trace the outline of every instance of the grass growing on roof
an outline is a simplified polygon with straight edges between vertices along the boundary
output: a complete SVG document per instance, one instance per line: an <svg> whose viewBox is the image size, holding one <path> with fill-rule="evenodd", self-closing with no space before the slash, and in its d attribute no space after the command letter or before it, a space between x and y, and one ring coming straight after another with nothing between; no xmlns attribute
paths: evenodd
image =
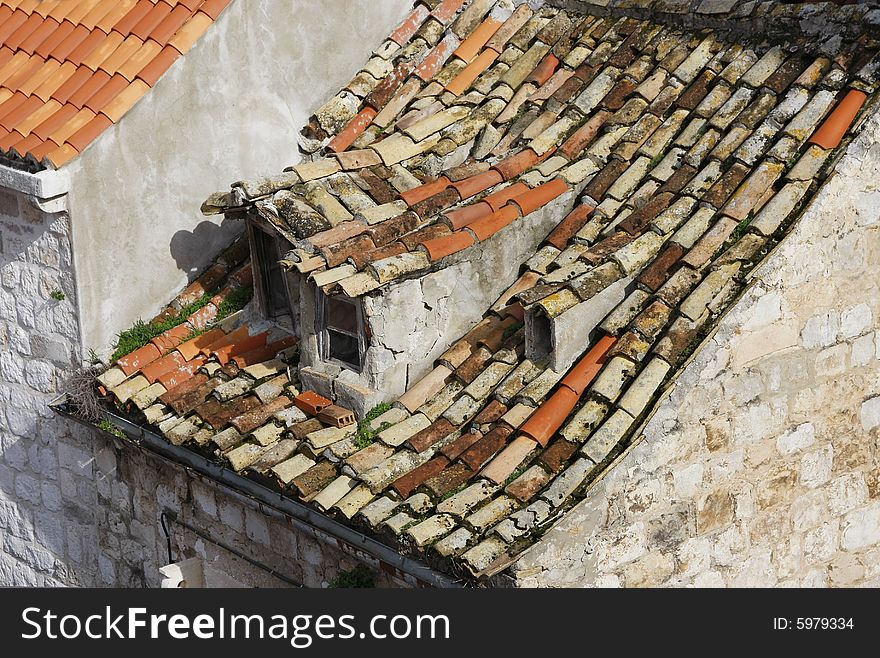
<svg viewBox="0 0 880 658"><path fill-rule="evenodd" d="M253 296L253 287L242 287L234 289L227 298L220 303L216 320L218 322L243 309L251 300Z"/></svg>
<svg viewBox="0 0 880 658"><path fill-rule="evenodd" d="M100 421L97 425L100 429L105 431L119 438L125 438L125 433L118 427L108 420L105 419Z"/></svg>
<svg viewBox="0 0 880 658"><path fill-rule="evenodd" d="M371 409L358 424L358 428L354 438L355 445L360 449L363 449L374 443L376 436L381 432L391 426L391 423L382 423L380 427L375 429L370 429L370 424L377 418L391 409L391 405L387 403L381 403Z"/></svg>
<svg viewBox="0 0 880 658"><path fill-rule="evenodd" d="M142 347L155 337L186 322L192 315L206 306L217 293L213 291L205 294L197 300L183 307L175 314L167 318L146 323L140 319L129 329L118 334L110 360L114 362ZM219 305L217 317L215 323L244 308L253 296L253 288L239 288L232 291L227 298ZM196 330L187 339L197 336L205 330Z"/></svg>

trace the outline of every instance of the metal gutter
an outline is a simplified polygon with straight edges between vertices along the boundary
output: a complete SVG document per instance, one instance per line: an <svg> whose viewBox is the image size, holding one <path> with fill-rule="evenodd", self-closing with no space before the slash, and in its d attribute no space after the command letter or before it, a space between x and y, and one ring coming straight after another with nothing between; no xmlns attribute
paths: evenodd
<svg viewBox="0 0 880 658"><path fill-rule="evenodd" d="M442 588L456 588L462 586L460 582L394 550L354 529L320 513L298 501L289 498L189 450L172 444L163 438L109 411L103 411L104 418L120 428L134 444L168 460L191 469L204 476L221 483L249 497L290 517L298 529L320 540L323 533L396 569L428 586ZM80 424L94 428L92 424L63 409L65 395L51 402L49 406L56 412Z"/></svg>

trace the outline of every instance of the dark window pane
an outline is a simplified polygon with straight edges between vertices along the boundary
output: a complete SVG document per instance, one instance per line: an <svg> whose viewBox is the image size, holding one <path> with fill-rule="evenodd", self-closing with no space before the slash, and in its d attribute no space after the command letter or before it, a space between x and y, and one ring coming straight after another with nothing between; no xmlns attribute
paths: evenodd
<svg viewBox="0 0 880 658"><path fill-rule="evenodd" d="M349 335L337 332L332 329L328 329L329 349L329 356L332 358L350 365L356 368L360 369L360 363L358 339Z"/></svg>
<svg viewBox="0 0 880 658"><path fill-rule="evenodd" d="M265 292L267 308L270 318L290 313L290 307L283 272L279 263L281 257L278 240L261 230L255 229L255 241L258 252L258 257L261 268L260 276L263 288Z"/></svg>
<svg viewBox="0 0 880 658"><path fill-rule="evenodd" d="M350 333L357 333L357 310L354 304L335 297L326 297L326 326Z"/></svg>

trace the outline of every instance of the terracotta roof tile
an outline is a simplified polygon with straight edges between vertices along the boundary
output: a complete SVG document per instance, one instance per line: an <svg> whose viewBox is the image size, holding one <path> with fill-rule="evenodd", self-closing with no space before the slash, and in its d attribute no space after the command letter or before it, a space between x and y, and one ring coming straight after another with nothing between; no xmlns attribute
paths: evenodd
<svg viewBox="0 0 880 658"><path fill-rule="evenodd" d="M500 210L488 216L479 219L471 223L468 227L480 241L484 241L519 218L520 214L518 207L511 205L507 205Z"/></svg>
<svg viewBox="0 0 880 658"><path fill-rule="evenodd" d="M810 143L816 144L826 149L835 148L839 145L843 137L849 129L867 98L866 94L859 90L851 89L844 98L826 119L820 127L809 140Z"/></svg>
<svg viewBox="0 0 880 658"><path fill-rule="evenodd" d="M180 56L181 54L176 48L170 45L166 45L155 57L152 61L145 66L138 72L137 77L141 79L152 87Z"/></svg>
<svg viewBox="0 0 880 658"><path fill-rule="evenodd" d="M63 136L75 140L68 144L47 132L57 130L73 119L68 103L117 121L204 32L228 4L228 0L169 2L165 0L94 0L65 2L26 2L0 6L0 85L0 107L5 106L4 117L17 120L16 124L2 124L6 130L4 147L12 157L30 156L39 162L60 167L81 151L110 124L92 117ZM16 98L15 110L5 102ZM59 118L59 108L55 103L65 107ZM27 98L17 99L17 91Z"/></svg>
<svg viewBox="0 0 880 658"><path fill-rule="evenodd" d="M336 136L328 145L328 149L334 152L339 153L348 149L361 135L377 116L377 110L371 107L365 107L349 122L345 129Z"/></svg>
<svg viewBox="0 0 880 658"><path fill-rule="evenodd" d="M468 231L457 231L446 236L427 240L420 245L426 252L432 262L439 260L447 256L467 248L474 244L474 238Z"/></svg>
<svg viewBox="0 0 880 658"><path fill-rule="evenodd" d="M498 30L501 26L502 22L496 20L490 16L485 19L461 44L454 53L454 55L469 63L475 59L486 44ZM499 51L491 51L495 52L497 57Z"/></svg>

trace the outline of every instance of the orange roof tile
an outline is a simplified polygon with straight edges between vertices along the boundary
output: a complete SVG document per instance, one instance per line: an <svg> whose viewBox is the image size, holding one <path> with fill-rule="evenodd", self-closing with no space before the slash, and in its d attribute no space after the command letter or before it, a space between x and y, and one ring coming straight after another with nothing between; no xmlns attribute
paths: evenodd
<svg viewBox="0 0 880 658"><path fill-rule="evenodd" d="M477 56L489 40L498 30L503 23L491 17L487 17L481 25L466 39L461 44L453 54L466 62L472 62Z"/></svg>
<svg viewBox="0 0 880 658"><path fill-rule="evenodd" d="M810 139L810 143L816 144L823 148L829 149L837 147L857 116L868 95L859 90L851 89L822 125Z"/></svg>
<svg viewBox="0 0 880 658"><path fill-rule="evenodd" d="M171 65L199 39L228 5L230 0L5 0L0 3L0 126L0 148L12 157L29 157L49 166L59 167L87 147L102 131L117 121L152 87Z"/></svg>

